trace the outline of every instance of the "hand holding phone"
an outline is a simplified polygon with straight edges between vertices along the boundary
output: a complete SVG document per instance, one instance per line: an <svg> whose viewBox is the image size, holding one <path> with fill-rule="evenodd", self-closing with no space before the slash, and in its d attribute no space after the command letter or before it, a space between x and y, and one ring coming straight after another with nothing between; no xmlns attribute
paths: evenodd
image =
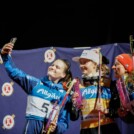
<svg viewBox="0 0 134 134"><path fill-rule="evenodd" d="M13 47L17 39L17 37L13 37L12 39L11 37L10 43L14 44L13 45ZM9 53L10 57L11 55L11 50Z"/></svg>

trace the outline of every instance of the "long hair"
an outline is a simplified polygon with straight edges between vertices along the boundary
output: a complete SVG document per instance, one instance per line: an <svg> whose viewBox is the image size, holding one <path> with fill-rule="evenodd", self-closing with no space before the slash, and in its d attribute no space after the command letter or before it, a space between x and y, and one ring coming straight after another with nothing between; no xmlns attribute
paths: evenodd
<svg viewBox="0 0 134 134"><path fill-rule="evenodd" d="M71 65L69 61L65 59L59 59L65 63L66 67L64 71L65 71L66 76L59 81L60 82L62 82L64 89L67 89L69 85L69 83L73 80L72 73L70 69Z"/></svg>
<svg viewBox="0 0 134 134"><path fill-rule="evenodd" d="M69 61L66 59L59 59L65 63L66 67L64 71L65 71L66 76L60 80L60 82L64 82L69 83L71 80L72 82L73 76L72 78L72 73L70 69L71 65Z"/></svg>

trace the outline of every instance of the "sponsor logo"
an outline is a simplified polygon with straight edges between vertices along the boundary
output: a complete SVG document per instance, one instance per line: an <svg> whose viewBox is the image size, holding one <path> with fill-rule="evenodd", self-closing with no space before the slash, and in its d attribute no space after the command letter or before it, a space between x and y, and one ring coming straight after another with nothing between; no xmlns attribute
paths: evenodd
<svg viewBox="0 0 134 134"><path fill-rule="evenodd" d="M0 64L3 64L3 61L1 55L0 56Z"/></svg>
<svg viewBox="0 0 134 134"><path fill-rule="evenodd" d="M15 123L14 119L15 117L15 115L6 115L3 120L3 127L1 128L5 129L9 129L13 128L13 127Z"/></svg>
<svg viewBox="0 0 134 134"><path fill-rule="evenodd" d="M57 96L56 93L51 93L46 90L42 89L40 89L36 92L39 93L40 93L46 96L45 98L49 98L60 99L60 96Z"/></svg>
<svg viewBox="0 0 134 134"><path fill-rule="evenodd" d="M44 62L49 62L50 63L54 61L55 59L55 52L56 50L52 48L52 49L47 50L44 55Z"/></svg>
<svg viewBox="0 0 134 134"><path fill-rule="evenodd" d="M8 96L12 95L12 94L14 90L13 89L13 82L9 83L7 82L3 84L2 89L2 96Z"/></svg>
<svg viewBox="0 0 134 134"><path fill-rule="evenodd" d="M88 97L92 97L97 94L97 90L95 89L85 88L87 89L84 89L83 93L82 91L82 96L91 95Z"/></svg>

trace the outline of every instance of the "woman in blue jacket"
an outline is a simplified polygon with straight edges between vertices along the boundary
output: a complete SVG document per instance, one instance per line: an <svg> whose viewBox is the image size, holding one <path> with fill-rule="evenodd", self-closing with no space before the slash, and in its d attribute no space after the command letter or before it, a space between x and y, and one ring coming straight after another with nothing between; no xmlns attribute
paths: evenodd
<svg viewBox="0 0 134 134"><path fill-rule="evenodd" d="M46 125L51 115L52 110L55 106L55 111L57 111L59 108L66 93L66 92L63 87L62 82L64 81L68 81L72 80L72 76L70 70L70 65L68 61L63 59L58 59L53 62L53 64L48 67L47 75L44 77L40 79L34 77L27 74L21 70L15 67L15 64L14 64L10 55L14 46L13 43L6 43L1 50L1 54L5 68L10 78L20 85L24 91L28 94L27 104L26 113L26 123L24 133L27 134L40 134L42 133L42 129L45 128ZM65 132L68 127L68 125L70 117L69 112L68 103L70 99L68 96L66 103L62 109L61 111L60 109L59 115L57 119L57 121L51 123L51 128L50 132L52 133L61 134Z"/></svg>

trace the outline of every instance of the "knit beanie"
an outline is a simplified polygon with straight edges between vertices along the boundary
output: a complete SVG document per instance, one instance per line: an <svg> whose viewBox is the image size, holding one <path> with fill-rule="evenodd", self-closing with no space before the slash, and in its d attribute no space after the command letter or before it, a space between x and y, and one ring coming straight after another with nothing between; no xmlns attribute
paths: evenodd
<svg viewBox="0 0 134 134"><path fill-rule="evenodd" d="M132 71L133 67L133 62L131 56L128 54L123 53L123 54L118 55L116 58L124 67L129 73Z"/></svg>

